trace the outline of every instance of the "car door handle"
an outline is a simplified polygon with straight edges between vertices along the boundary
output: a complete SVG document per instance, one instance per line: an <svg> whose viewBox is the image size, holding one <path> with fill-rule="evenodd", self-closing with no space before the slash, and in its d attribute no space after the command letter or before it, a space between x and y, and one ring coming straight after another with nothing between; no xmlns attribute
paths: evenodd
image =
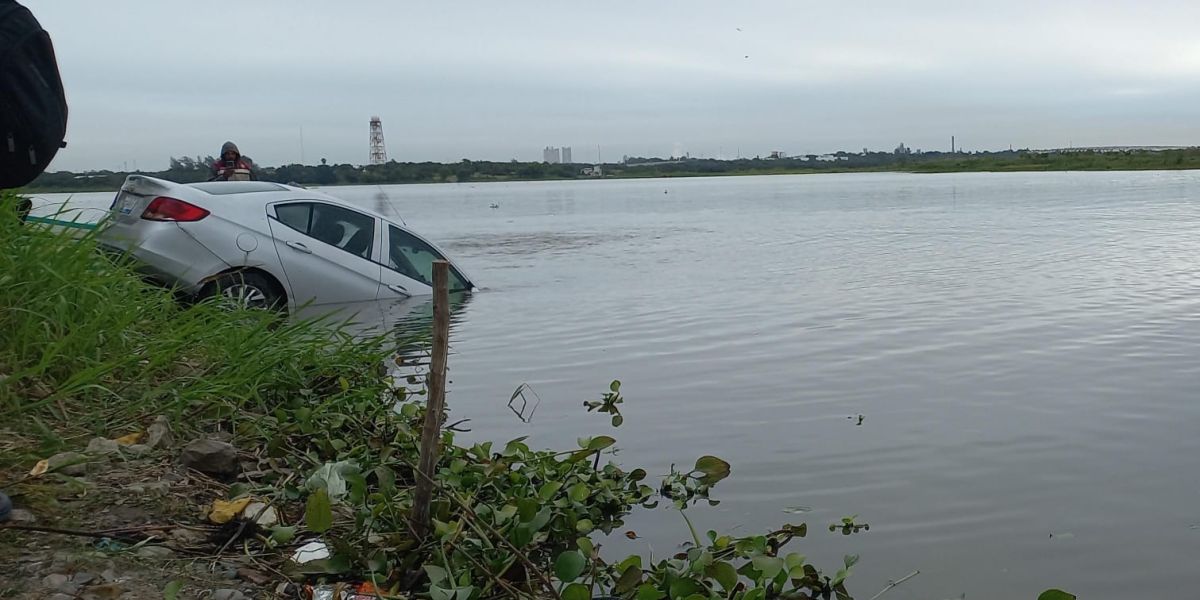
<svg viewBox="0 0 1200 600"><path fill-rule="evenodd" d="M287 241L286 244L289 247L297 251L307 254L312 254L312 250L302 243L293 241Z"/></svg>
<svg viewBox="0 0 1200 600"><path fill-rule="evenodd" d="M411 294L404 287L397 284L391 284L387 285L388 289L398 294L404 295L406 297L411 297Z"/></svg>

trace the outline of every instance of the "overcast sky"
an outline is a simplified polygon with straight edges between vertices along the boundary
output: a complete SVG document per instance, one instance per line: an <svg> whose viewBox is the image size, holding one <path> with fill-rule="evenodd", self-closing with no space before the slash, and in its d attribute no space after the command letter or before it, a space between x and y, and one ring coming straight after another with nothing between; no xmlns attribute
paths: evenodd
<svg viewBox="0 0 1200 600"><path fill-rule="evenodd" d="M1200 2L1032 1L782 2L715 1L565 2L435 2L268 0L185 2L174 0L23 0L53 36L70 104L69 143L51 169L166 168L168 156L215 154L227 138L262 165L304 162L367 162L369 116L383 119L389 158L400 160L540 160L543 146L573 146L575 161L616 160L623 155L763 155L777 149L793 154L892 148L902 141L912 148L948 149L951 134L967 149L1101 145L1192 145L1200 142Z"/></svg>

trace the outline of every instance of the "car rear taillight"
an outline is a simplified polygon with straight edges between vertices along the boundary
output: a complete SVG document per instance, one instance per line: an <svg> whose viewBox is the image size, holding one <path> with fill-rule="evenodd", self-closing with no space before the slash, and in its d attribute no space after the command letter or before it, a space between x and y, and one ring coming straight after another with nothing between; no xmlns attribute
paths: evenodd
<svg viewBox="0 0 1200 600"><path fill-rule="evenodd" d="M167 197L156 197L149 204L141 215L142 219L156 221L193 222L201 220L209 215L209 211L178 199Z"/></svg>

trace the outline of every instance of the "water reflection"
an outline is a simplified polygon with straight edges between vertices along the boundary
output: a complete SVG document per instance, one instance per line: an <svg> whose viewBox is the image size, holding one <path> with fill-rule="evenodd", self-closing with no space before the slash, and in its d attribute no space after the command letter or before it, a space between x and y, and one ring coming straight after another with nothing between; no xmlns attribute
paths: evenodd
<svg viewBox="0 0 1200 600"><path fill-rule="evenodd" d="M379 300L304 306L295 311L291 318L303 320L319 320L348 334L363 339L384 335L395 345L395 356L389 367L393 369L392 376L406 376L421 374L428 363L434 315L433 299L429 295L384 301ZM466 317L466 309L474 293L461 292L450 295L450 328L452 342L456 330Z"/></svg>

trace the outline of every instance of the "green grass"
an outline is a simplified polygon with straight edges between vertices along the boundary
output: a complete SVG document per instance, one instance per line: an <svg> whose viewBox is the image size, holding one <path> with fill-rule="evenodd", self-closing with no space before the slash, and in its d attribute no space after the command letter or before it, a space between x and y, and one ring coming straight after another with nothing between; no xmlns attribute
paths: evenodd
<svg viewBox="0 0 1200 600"><path fill-rule="evenodd" d="M52 231L35 223L23 225L5 212L0 220L0 426L19 432L44 434L50 439L114 431L159 414L168 415L173 422L201 424L190 416L204 414L215 419L236 420L269 413L278 402L334 386L326 401L381 394L386 386L377 367L388 356L386 339L355 339L324 322L286 320L267 312L236 310L205 303L188 306L178 302L171 291L144 283L127 264L109 259L97 250L93 232Z"/></svg>

